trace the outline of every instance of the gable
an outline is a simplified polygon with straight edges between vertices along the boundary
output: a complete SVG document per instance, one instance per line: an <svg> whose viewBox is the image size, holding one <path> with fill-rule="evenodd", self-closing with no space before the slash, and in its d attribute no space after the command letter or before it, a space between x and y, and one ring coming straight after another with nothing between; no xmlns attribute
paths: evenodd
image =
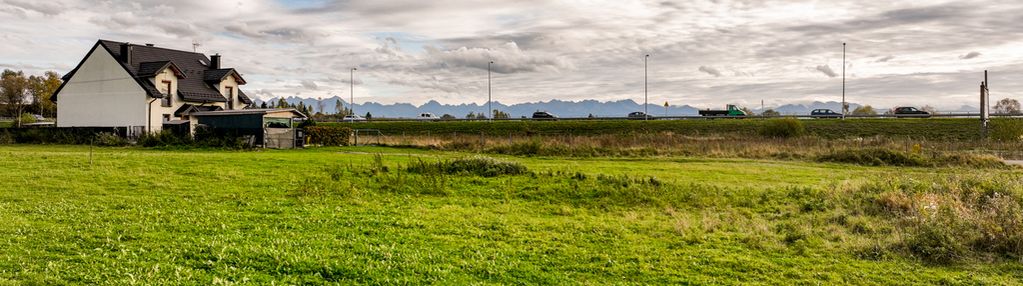
<svg viewBox="0 0 1023 286"><path fill-rule="evenodd" d="M125 78L135 82L141 90L151 97L156 98L163 98L162 94L150 82L141 80L133 75L123 63L108 49L97 42L81 61L73 70L63 77L63 81L50 97L51 101L58 102L58 96L70 82L92 82L109 80L113 78Z"/></svg>

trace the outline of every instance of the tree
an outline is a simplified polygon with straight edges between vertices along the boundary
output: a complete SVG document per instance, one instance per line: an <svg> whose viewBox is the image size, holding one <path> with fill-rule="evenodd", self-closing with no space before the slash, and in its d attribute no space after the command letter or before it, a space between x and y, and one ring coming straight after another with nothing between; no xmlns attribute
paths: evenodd
<svg viewBox="0 0 1023 286"><path fill-rule="evenodd" d="M763 116L776 116L774 117L781 116L781 114L780 113L772 109L767 109L760 114Z"/></svg>
<svg viewBox="0 0 1023 286"><path fill-rule="evenodd" d="M469 112L471 113L467 114L465 118L468 119L476 119L476 116L474 112Z"/></svg>
<svg viewBox="0 0 1023 286"><path fill-rule="evenodd" d="M4 70L0 79L0 101L7 105L9 115L16 118L16 126L21 127L21 115L24 110L27 103L26 99L28 92L28 80L21 71L16 72L11 70Z"/></svg>
<svg viewBox="0 0 1023 286"><path fill-rule="evenodd" d="M1020 102L1014 99L1004 98L996 103L994 107L995 113L1004 114L1021 114L1021 106Z"/></svg>
<svg viewBox="0 0 1023 286"><path fill-rule="evenodd" d="M863 105L865 106L860 106L853 110L852 115L863 116L877 115L877 113L873 107L869 105Z"/></svg>
<svg viewBox="0 0 1023 286"><path fill-rule="evenodd" d="M492 111L492 115L494 119L506 119L510 117L508 113L503 112L499 110L496 109Z"/></svg>
<svg viewBox="0 0 1023 286"><path fill-rule="evenodd" d="M344 108L344 107L340 99L336 99L335 104L335 114L341 115L345 115L342 112Z"/></svg>
<svg viewBox="0 0 1023 286"><path fill-rule="evenodd" d="M367 120L371 120L373 117L373 115L369 112L367 112L364 117Z"/></svg>
<svg viewBox="0 0 1023 286"><path fill-rule="evenodd" d="M443 114L440 118L443 120L451 120L456 119L456 117L452 115L448 114Z"/></svg>
<svg viewBox="0 0 1023 286"><path fill-rule="evenodd" d="M42 76L30 76L28 80L28 90L32 97L32 108L37 112L45 117L49 117L51 118L56 116L56 104L51 99L51 97L61 83L61 79L58 73L48 71Z"/></svg>
<svg viewBox="0 0 1023 286"><path fill-rule="evenodd" d="M269 105L268 107L267 102L262 102L261 106L260 107L260 108L265 109L269 108Z"/></svg>
<svg viewBox="0 0 1023 286"><path fill-rule="evenodd" d="M278 107L276 108L287 108L291 107L289 103L282 97L280 98L279 98L276 106Z"/></svg>

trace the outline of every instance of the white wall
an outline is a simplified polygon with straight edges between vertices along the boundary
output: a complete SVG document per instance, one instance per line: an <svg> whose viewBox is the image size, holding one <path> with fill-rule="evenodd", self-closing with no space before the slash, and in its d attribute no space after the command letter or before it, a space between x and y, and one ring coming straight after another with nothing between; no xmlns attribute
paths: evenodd
<svg viewBox="0 0 1023 286"><path fill-rule="evenodd" d="M58 119L57 126L62 127L113 127L146 126L146 118L147 112L146 103L150 100L143 89L139 85L106 50L96 45L95 49L57 95ZM153 103L159 105L158 101Z"/></svg>
<svg viewBox="0 0 1023 286"><path fill-rule="evenodd" d="M228 76L217 85L218 90L233 103L233 109L236 110L243 109L246 105L240 101L238 97L238 84L234 77L235 76ZM227 95L225 87L232 87L233 91L231 95ZM227 110L227 105L225 104L222 106Z"/></svg>

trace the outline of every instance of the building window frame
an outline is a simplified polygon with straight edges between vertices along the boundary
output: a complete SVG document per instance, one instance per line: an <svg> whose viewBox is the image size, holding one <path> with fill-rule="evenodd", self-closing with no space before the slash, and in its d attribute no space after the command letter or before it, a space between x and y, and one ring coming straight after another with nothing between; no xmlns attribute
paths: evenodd
<svg viewBox="0 0 1023 286"><path fill-rule="evenodd" d="M173 104L173 97L172 86L173 82L171 81L165 80L161 82L164 86L166 88L166 92L163 99L161 99L161 105L164 107L171 107Z"/></svg>
<svg viewBox="0 0 1023 286"><path fill-rule="evenodd" d="M234 88L231 86L227 86L223 89L225 89L225 93L227 96L227 102L228 110L233 110L234 108Z"/></svg>

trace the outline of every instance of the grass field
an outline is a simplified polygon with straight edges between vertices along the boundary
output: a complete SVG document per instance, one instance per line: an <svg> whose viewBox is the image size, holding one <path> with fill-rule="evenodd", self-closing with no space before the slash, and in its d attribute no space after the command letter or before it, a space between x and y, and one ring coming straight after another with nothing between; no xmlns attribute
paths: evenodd
<svg viewBox="0 0 1023 286"><path fill-rule="evenodd" d="M129 148L95 148L84 146L45 146L15 145L0 148L0 284L255 284L354 283L385 284L622 284L1018 284L1023 278L1021 212L1023 174L1018 168L870 167L843 164L697 157L588 158L488 156L528 170L514 175L489 174L484 176L442 168L474 154L374 147L320 148L284 151L157 150Z"/></svg>
<svg viewBox="0 0 1023 286"><path fill-rule="evenodd" d="M756 119L721 119L717 120L655 120L651 121L633 120L561 121L493 121L421 122L370 122L348 123L321 123L321 124L345 126L360 129L376 129L387 135L447 135L451 134L503 136L512 135L587 135L657 133L669 132L680 135L755 134L770 120ZM843 120L833 119L801 120L810 134L822 138L848 138L882 136L893 138L901 137L932 140L974 140L982 138L980 124L977 119L941 119L855 119Z"/></svg>

